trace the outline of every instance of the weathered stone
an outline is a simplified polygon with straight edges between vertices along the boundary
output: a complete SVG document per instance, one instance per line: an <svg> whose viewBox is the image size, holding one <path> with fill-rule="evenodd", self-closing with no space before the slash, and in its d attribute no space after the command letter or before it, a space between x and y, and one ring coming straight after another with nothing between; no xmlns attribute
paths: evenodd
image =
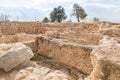
<svg viewBox="0 0 120 80"><path fill-rule="evenodd" d="M72 77L71 77L67 74L65 72L58 70L53 69L55 70L53 70L47 67L40 65L36 65L36 67L25 67L19 71L18 71L16 75L14 75L15 77L16 78L12 80L73 80Z"/></svg>
<svg viewBox="0 0 120 80"><path fill-rule="evenodd" d="M30 41L20 42L31 48L34 54L36 51L36 49L35 40Z"/></svg>
<svg viewBox="0 0 120 80"><path fill-rule="evenodd" d="M105 39L101 40L102 44L97 47L93 50L91 54L91 58L93 66L93 70L88 80L120 80L120 45L118 40L118 43L116 39L115 41L113 38L106 38L106 41Z"/></svg>
<svg viewBox="0 0 120 80"><path fill-rule="evenodd" d="M55 71L50 73L46 75L43 79L44 80L70 80L68 76L62 73L64 72L57 70Z"/></svg>
<svg viewBox="0 0 120 80"><path fill-rule="evenodd" d="M42 55L52 59L60 63L62 63L74 68L76 68L80 71L86 74L90 74L90 73L92 70L92 66L90 56L90 52L92 51L92 47L88 46L80 45L72 43L67 42L61 39L50 39L46 37L38 37L36 41L36 45L38 45L37 48L38 51L36 52Z"/></svg>
<svg viewBox="0 0 120 80"><path fill-rule="evenodd" d="M24 65L26 65L22 63L24 63L29 60L31 60L29 59L33 57L33 53L31 49L32 48L27 47L23 44L19 43L15 43L13 44L1 44L0 47L0 68L6 70L4 71L9 71L14 68L21 64Z"/></svg>

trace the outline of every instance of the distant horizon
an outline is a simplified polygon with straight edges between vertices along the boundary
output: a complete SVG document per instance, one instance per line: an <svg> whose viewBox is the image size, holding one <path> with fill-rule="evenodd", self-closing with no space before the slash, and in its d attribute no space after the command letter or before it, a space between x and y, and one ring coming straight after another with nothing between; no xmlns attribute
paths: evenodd
<svg viewBox="0 0 120 80"><path fill-rule="evenodd" d="M8 20L4 21L0 21L1 22L31 22L35 23L33 22L42 23L49 24L50 23L54 24L55 23L60 23L58 22L47 22L47 23L40 21L35 21L25 20L27 21L20 20L16 21L18 20ZM116 22L104 21L88 21L82 22L84 21L80 22L75 21L77 22L73 21L75 22L70 22L64 21L59 24L64 23L62 24L67 23L88 23L101 22L106 22L110 23L108 22L115 24L119 24L120 26L120 22Z"/></svg>
<svg viewBox="0 0 120 80"><path fill-rule="evenodd" d="M106 0L108 1L102 0L63 0L65 1L59 0L43 0L45 1L41 0L22 0L18 1L14 0L1 0L0 3L0 15L3 14L11 15L10 16L10 20L16 21L18 17L18 21L35 21L35 19L38 21L42 21L44 17L48 17L49 19L49 15L50 13L53 9L54 8L59 6L60 5L64 8L68 17L66 21L68 21L70 19L70 15L72 12L72 7L74 3L77 3L84 8L87 14L88 14L87 18L88 20L86 21L93 21L91 20L95 17L97 17L101 20L99 21L106 21L116 23L120 23L120 0ZM72 20L73 22L77 22L76 17L73 17Z"/></svg>

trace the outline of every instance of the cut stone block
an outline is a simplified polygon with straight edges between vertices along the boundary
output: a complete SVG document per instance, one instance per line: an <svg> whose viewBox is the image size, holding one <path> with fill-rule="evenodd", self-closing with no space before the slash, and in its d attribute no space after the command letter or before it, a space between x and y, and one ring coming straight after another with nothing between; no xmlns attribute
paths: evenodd
<svg viewBox="0 0 120 80"><path fill-rule="evenodd" d="M22 64L25 63L25 62L31 60L29 59L33 57L33 53L31 49L32 48L27 47L23 44L19 43L13 43L11 44L0 44L0 69L2 69L7 72L8 71L9 71L14 68L17 67L17 66Z"/></svg>

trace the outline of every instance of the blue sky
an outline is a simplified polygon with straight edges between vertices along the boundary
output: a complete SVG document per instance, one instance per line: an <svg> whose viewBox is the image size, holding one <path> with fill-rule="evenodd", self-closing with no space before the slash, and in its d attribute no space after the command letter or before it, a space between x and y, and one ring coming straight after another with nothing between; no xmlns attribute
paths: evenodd
<svg viewBox="0 0 120 80"><path fill-rule="evenodd" d="M87 19L89 20L89 21L93 19L93 17L97 17L101 20L105 20L113 22L120 22L120 0L0 0L0 14L6 14L10 15L10 19L12 20L16 20L17 17L19 17L19 20L27 20L32 21L30 20L35 20L35 16L37 20L41 20L45 17L49 17L50 12L54 9L53 8L58 6L61 5L65 8L66 12L67 16L68 14L68 20L69 18L69 17L72 11L72 7L74 3L77 3L83 7L88 15ZM73 20L76 21L75 17L73 17Z"/></svg>

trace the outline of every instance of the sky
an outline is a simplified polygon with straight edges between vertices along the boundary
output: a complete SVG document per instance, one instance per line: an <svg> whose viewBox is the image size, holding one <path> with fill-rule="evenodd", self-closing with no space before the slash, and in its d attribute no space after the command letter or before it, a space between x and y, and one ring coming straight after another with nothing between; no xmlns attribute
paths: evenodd
<svg viewBox="0 0 120 80"><path fill-rule="evenodd" d="M67 20L71 19L70 18L70 14L72 13L73 8L72 8L74 3L77 3L84 8L88 16L87 17L88 21L90 21L94 18L92 17L97 17L101 20L104 20L114 22L120 22L120 0L0 0L0 14L6 14L10 16L10 20L17 20L17 16L19 20L26 21L35 21L35 19L41 21L44 17L48 17L49 19L49 15L50 13L53 9L54 8L59 6L60 5L64 7L67 15L68 16ZM71 18L73 19L71 20L76 21L76 18L74 17Z"/></svg>

